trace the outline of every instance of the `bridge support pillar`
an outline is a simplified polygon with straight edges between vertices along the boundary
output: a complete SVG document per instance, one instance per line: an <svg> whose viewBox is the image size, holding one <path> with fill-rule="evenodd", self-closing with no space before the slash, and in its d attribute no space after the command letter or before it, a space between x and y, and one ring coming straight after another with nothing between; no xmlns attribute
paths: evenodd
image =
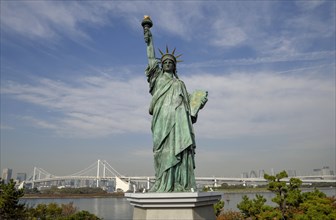
<svg viewBox="0 0 336 220"><path fill-rule="evenodd" d="M124 181L118 177L117 176L115 177L116 181L116 190L120 189L124 192L128 192L126 191L130 190L130 181L128 182Z"/></svg>
<svg viewBox="0 0 336 220"><path fill-rule="evenodd" d="M147 190L151 189L150 188L150 179L151 178L147 177Z"/></svg>
<svg viewBox="0 0 336 220"><path fill-rule="evenodd" d="M133 216L133 220L170 220L183 220L187 219L194 220L203 220L216 219L214 212L213 205L221 199L222 194L217 192L181 192L179 193L126 193L125 196L130 203L130 204L134 206Z"/></svg>

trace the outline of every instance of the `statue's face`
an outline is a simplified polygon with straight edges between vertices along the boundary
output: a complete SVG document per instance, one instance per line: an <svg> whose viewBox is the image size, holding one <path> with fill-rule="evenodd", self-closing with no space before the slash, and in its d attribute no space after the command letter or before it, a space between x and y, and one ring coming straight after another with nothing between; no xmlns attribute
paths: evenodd
<svg viewBox="0 0 336 220"><path fill-rule="evenodd" d="M169 59L166 59L163 63L163 70L166 72L173 72L175 67L175 65L173 61Z"/></svg>

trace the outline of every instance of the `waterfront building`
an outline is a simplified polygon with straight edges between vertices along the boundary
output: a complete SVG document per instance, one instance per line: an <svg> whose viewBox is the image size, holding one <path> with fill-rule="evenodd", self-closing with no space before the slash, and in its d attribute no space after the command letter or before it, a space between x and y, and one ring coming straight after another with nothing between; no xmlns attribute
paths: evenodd
<svg viewBox="0 0 336 220"><path fill-rule="evenodd" d="M6 168L5 167L2 171L2 178L4 181L4 183L8 183L12 177L12 169Z"/></svg>
<svg viewBox="0 0 336 220"><path fill-rule="evenodd" d="M249 178L248 173L247 172L243 172L241 175L241 178Z"/></svg>
<svg viewBox="0 0 336 220"><path fill-rule="evenodd" d="M255 171L253 170L251 170L250 173L249 177L252 178L257 178L257 175Z"/></svg>
<svg viewBox="0 0 336 220"><path fill-rule="evenodd" d="M322 174L323 176L328 175L330 175L331 174L329 166L324 166L322 169Z"/></svg>
<svg viewBox="0 0 336 220"><path fill-rule="evenodd" d="M264 178L265 172L264 170L259 170L259 178Z"/></svg>
<svg viewBox="0 0 336 220"><path fill-rule="evenodd" d="M17 181L22 182L26 180L26 175L27 177L26 173L17 173L17 177L16 180L19 180Z"/></svg>
<svg viewBox="0 0 336 220"><path fill-rule="evenodd" d="M313 170L313 174L319 176L317 175L322 175L322 170L318 168L314 169Z"/></svg>
<svg viewBox="0 0 336 220"><path fill-rule="evenodd" d="M288 177L296 177L296 170L287 170Z"/></svg>
<svg viewBox="0 0 336 220"><path fill-rule="evenodd" d="M330 170L329 166L324 166L322 169L320 168L313 169L313 173L314 175L323 176L330 175L334 175L334 171L332 170Z"/></svg>

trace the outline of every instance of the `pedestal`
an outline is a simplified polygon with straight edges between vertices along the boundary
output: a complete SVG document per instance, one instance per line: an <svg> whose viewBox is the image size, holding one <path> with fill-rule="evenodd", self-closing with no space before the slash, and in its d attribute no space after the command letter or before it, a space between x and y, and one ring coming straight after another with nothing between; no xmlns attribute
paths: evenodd
<svg viewBox="0 0 336 220"><path fill-rule="evenodd" d="M130 203L133 207L134 205L133 220L193 220L215 220L216 218L214 212L213 204L217 203L221 199L222 193L214 192L182 192L180 193L126 193L125 196Z"/></svg>

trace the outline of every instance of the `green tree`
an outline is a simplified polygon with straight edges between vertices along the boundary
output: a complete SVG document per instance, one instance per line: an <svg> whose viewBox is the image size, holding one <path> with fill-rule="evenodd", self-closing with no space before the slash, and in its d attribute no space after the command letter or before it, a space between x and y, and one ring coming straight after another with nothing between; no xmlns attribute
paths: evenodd
<svg viewBox="0 0 336 220"><path fill-rule="evenodd" d="M77 212L77 208L73 205L73 202L71 202L67 204L61 204L62 211L62 215L67 216L69 216Z"/></svg>
<svg viewBox="0 0 336 220"><path fill-rule="evenodd" d="M77 208L73 206L73 203L59 205L55 203L43 204L39 204L35 207L26 207L26 204L19 203L19 199L24 195L24 189L16 189L14 181L11 179L9 183L5 184L3 180L2 181L0 177L0 220L28 219L51 220L99 220L100 218L86 211L77 211Z"/></svg>
<svg viewBox="0 0 336 220"><path fill-rule="evenodd" d="M282 181L281 180L281 179L289 177L288 176L286 172L287 171L283 171L281 172L275 176L273 176L266 174L264 176L265 179L268 180L268 189L276 194L276 197L275 197L271 200L279 205L279 208L284 216L286 204L286 200L288 189L286 185L286 182Z"/></svg>
<svg viewBox="0 0 336 220"><path fill-rule="evenodd" d="M224 202L225 201L221 200L220 201L214 204L214 209L216 217L217 216L219 216L223 210L224 206Z"/></svg>
<svg viewBox="0 0 336 220"><path fill-rule="evenodd" d="M0 219L20 219L24 218L25 214L25 204L23 204L19 203L19 199L24 195L23 189L16 189L15 187L15 183L12 178L9 183L5 184L3 180L1 178L0 181Z"/></svg>
<svg viewBox="0 0 336 220"><path fill-rule="evenodd" d="M90 212L83 210L78 212L77 212L74 214L66 218L63 219L66 220L100 220L100 218L99 218L93 214L90 213Z"/></svg>
<svg viewBox="0 0 336 220"><path fill-rule="evenodd" d="M336 198L334 197L329 197L329 198L323 193L316 189L312 192L310 192L302 193L302 202L299 206L295 211L293 215L293 219L299 220L322 219L327 220L331 220L336 219Z"/></svg>
<svg viewBox="0 0 336 220"><path fill-rule="evenodd" d="M302 184L302 182L300 179L296 178L291 178L288 186L287 184L288 191L285 198L285 201L288 207L295 208L299 207L299 206L302 202L302 196L300 188Z"/></svg>
<svg viewBox="0 0 336 220"><path fill-rule="evenodd" d="M273 176L265 174L264 178L268 181L268 190L275 192L275 197L271 200L279 205L276 207L265 206L266 199L261 196L257 195L255 199L251 200L246 196L244 196L242 201L237 206L245 218L262 220L263 219L271 220L278 219L311 220L320 219L327 220L336 219L336 197L328 197L323 193L316 189L312 192L308 192L302 193L300 189L302 182L300 179L295 178L291 178L287 184L283 179L288 177L287 172L283 171ZM224 220L229 220L229 218L221 218Z"/></svg>
<svg viewBox="0 0 336 220"><path fill-rule="evenodd" d="M244 217L239 211L235 211L230 210L223 212L215 219L218 220L244 220Z"/></svg>
<svg viewBox="0 0 336 220"><path fill-rule="evenodd" d="M264 212L272 210L272 207L265 205L266 200L262 195L258 195L257 193L256 198L250 200L245 194L242 199L243 199L237 206L237 208L241 211L244 216L244 217L254 219L260 219L260 214Z"/></svg>
<svg viewBox="0 0 336 220"><path fill-rule="evenodd" d="M54 203L51 203L47 204L39 204L34 208L32 208L28 210L29 213L29 217L34 218L41 219L39 220L57 219L60 217L62 217L62 209L58 204Z"/></svg>
<svg viewBox="0 0 336 220"><path fill-rule="evenodd" d="M77 211L77 208L73 205L72 201L71 203L58 205L59 204L54 203L44 204L39 204L35 207L29 208L27 212L27 219L52 220L97 220L101 219L99 218L93 214L87 211L81 210L83 211Z"/></svg>
<svg viewBox="0 0 336 220"><path fill-rule="evenodd" d="M281 180L288 177L286 171L283 171L273 176L266 174L264 176L265 179L268 180L268 190L269 190L275 193L277 195L271 200L274 202L278 204L279 205L279 209L282 215L282 218L287 219L292 218L292 213L294 213L290 210L298 208L299 206L302 202L302 197L300 188L302 184L301 180L297 178L291 178L288 185L285 181Z"/></svg>

